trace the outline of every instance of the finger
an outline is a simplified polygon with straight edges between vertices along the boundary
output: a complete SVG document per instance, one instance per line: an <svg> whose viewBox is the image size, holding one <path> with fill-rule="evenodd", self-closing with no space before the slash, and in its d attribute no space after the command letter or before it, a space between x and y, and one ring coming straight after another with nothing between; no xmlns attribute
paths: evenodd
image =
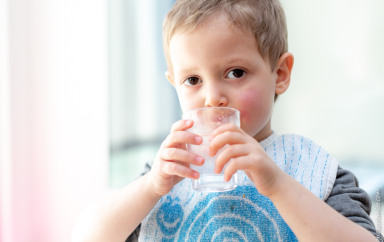
<svg viewBox="0 0 384 242"><path fill-rule="evenodd" d="M210 156L214 156L217 152L219 150L229 143L229 145L236 144L243 144L246 142L243 134L238 132L233 132L229 131L227 132L221 133L215 136L210 142L210 149L209 154Z"/></svg>
<svg viewBox="0 0 384 242"><path fill-rule="evenodd" d="M240 144L242 145L230 145L226 147L221 151L217 157L215 165L215 173L219 174L227 163L232 159L241 156L243 156L247 155L247 150L246 150L244 145Z"/></svg>
<svg viewBox="0 0 384 242"><path fill-rule="evenodd" d="M165 162L162 168L163 172L167 173L166 174L189 178L194 179L198 179L199 177L199 173L195 171L190 168L176 162Z"/></svg>
<svg viewBox="0 0 384 242"><path fill-rule="evenodd" d="M171 128L171 133L177 131L181 131L186 130L192 127L193 125L193 120L189 120L188 119L184 120L180 120L174 123Z"/></svg>
<svg viewBox="0 0 384 242"><path fill-rule="evenodd" d="M228 131L239 132L243 133L242 129L236 125L232 123L230 123L220 126L212 132L211 137L212 138L213 138L221 133Z"/></svg>
<svg viewBox="0 0 384 242"><path fill-rule="evenodd" d="M200 166L204 163L204 158L193 153L182 149L172 148L167 148L166 150L165 148L161 157L163 160L172 161L177 161L185 163L192 164Z"/></svg>
<svg viewBox="0 0 384 242"><path fill-rule="evenodd" d="M234 174L239 170L246 170L248 169L250 164L248 164L249 158L246 156L240 156L232 159L231 160L225 168L224 173L224 180L227 182L231 179Z"/></svg>
<svg viewBox="0 0 384 242"><path fill-rule="evenodd" d="M166 147L175 147L181 144L193 144L198 145L202 143L203 141L202 137L198 135L185 131L174 131L176 132L171 132L167 137L163 143L163 146Z"/></svg>

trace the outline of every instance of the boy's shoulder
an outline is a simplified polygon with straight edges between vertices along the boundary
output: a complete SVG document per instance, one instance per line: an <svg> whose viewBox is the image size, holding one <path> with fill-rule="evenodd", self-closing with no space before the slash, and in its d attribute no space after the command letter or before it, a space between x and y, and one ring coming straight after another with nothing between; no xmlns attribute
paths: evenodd
<svg viewBox="0 0 384 242"><path fill-rule="evenodd" d="M305 136L291 133L285 134L278 134L274 132L268 137L259 143L265 149L270 146L272 145L276 146L278 144L283 144L282 148L288 146L300 146L300 149L295 151L297 151L301 150L301 146L303 146L303 148L308 147L314 147L319 148L323 148L313 140Z"/></svg>
<svg viewBox="0 0 384 242"><path fill-rule="evenodd" d="M337 159L334 157L323 148L311 139L300 135L290 134L278 135L274 133L266 139L260 142L261 145L267 153L280 168L310 190L321 199L324 200L328 197L333 187L337 175L338 163Z"/></svg>

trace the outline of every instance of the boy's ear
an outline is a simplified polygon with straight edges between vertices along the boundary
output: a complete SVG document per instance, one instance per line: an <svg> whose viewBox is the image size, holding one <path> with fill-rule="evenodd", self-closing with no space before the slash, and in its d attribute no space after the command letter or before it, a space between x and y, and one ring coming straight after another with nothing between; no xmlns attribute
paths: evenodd
<svg viewBox="0 0 384 242"><path fill-rule="evenodd" d="M276 83L275 92L277 95L283 94L288 88L290 84L290 82L291 74L294 62L294 58L292 54L288 52L285 52L279 59L276 65L275 70L275 71L277 75Z"/></svg>
<svg viewBox="0 0 384 242"><path fill-rule="evenodd" d="M169 82L174 86L175 86L174 80L173 79L169 71L167 70L165 73L165 75Z"/></svg>

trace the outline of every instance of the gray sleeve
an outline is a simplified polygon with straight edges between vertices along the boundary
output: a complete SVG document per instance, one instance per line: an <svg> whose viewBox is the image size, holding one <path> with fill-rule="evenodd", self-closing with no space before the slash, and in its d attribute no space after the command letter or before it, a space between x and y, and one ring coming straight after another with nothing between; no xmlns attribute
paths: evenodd
<svg viewBox="0 0 384 242"><path fill-rule="evenodd" d="M140 176L144 176L146 174L151 170L152 164L148 162L145 164L145 165L144 169Z"/></svg>
<svg viewBox="0 0 384 242"><path fill-rule="evenodd" d="M384 241L383 237L376 229L369 215L371 211L371 201L369 196L363 189L359 188L358 179L349 171L338 167L338 169L335 183L330 195L325 202L330 206L341 214L355 223L363 227L372 233L378 241Z"/></svg>

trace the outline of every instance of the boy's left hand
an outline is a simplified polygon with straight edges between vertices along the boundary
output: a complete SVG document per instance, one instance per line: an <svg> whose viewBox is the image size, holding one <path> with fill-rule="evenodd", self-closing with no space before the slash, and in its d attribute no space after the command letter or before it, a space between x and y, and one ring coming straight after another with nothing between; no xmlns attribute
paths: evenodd
<svg viewBox="0 0 384 242"><path fill-rule="evenodd" d="M278 167L268 155L257 141L246 133L239 127L233 124L227 124L216 129L211 135L210 148L210 155L215 155L223 147L217 158L214 172L219 173L223 170L224 166L228 163L224 171L224 177L225 181L229 181L233 174L238 170L243 170L246 174L254 183L258 191L263 195L269 197L275 190L277 188L280 175L283 171Z"/></svg>
<svg viewBox="0 0 384 242"><path fill-rule="evenodd" d="M226 182L238 170L243 170L246 174L254 183L259 193L270 198L282 217L301 242L302 241L374 241L372 234L367 230L338 213L324 202L278 167L254 138L250 136L237 126L232 124L228 125L223 125L214 131L211 137L210 147L211 155L216 154L219 149L223 148L217 158L216 163L215 172L221 172L225 164L228 164L224 171L224 175Z"/></svg>

